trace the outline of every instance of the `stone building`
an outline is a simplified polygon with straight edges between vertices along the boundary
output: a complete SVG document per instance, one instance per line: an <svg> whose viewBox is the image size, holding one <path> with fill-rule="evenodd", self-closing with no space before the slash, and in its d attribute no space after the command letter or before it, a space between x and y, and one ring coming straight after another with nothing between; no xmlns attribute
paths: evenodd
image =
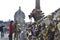
<svg viewBox="0 0 60 40"><path fill-rule="evenodd" d="M19 27L22 28L25 26L25 22L24 18L25 20L25 15L23 11L22 12L21 7L19 7L19 10L15 12L14 19L14 23L16 20L19 24Z"/></svg>

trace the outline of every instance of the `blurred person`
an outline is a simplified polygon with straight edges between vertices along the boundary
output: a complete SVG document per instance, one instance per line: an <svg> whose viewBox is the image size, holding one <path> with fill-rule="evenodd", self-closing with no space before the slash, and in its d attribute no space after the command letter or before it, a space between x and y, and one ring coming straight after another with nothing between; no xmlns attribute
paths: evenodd
<svg viewBox="0 0 60 40"><path fill-rule="evenodd" d="M14 28L13 30L14 25L13 27L13 21L10 21L9 28L9 40L12 40L12 36L13 32Z"/></svg>
<svg viewBox="0 0 60 40"><path fill-rule="evenodd" d="M5 26L1 26L0 28L1 34L1 38L4 37L4 33L3 28Z"/></svg>
<svg viewBox="0 0 60 40"><path fill-rule="evenodd" d="M14 40L15 40L19 39L17 38L18 36L18 30L17 25L18 25L17 21L15 21L14 26Z"/></svg>

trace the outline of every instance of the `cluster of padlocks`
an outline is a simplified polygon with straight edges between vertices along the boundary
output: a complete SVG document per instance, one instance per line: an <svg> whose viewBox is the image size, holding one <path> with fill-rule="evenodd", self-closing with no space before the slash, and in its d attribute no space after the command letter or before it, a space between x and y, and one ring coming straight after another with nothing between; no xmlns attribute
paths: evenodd
<svg viewBox="0 0 60 40"><path fill-rule="evenodd" d="M29 25L28 28L30 28L29 31L30 29L30 34L29 38L31 38L29 40L33 39L38 40L60 40L60 9L58 9L58 10L54 12L54 15L52 12L52 14L42 18L39 20ZM31 37L34 36L33 38ZM56 17L56 15L57 15L57 16ZM28 30L27 29L27 31L28 31Z"/></svg>

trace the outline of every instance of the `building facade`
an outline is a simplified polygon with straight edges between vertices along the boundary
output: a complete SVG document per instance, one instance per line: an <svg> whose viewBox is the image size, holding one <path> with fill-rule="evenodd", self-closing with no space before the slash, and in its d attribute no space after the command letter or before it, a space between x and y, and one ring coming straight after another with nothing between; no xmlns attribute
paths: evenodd
<svg viewBox="0 0 60 40"><path fill-rule="evenodd" d="M25 15L23 11L22 12L21 7L19 7L19 10L15 12L14 18L14 22L17 21L19 25L20 28L23 28L25 26L25 22L24 18L25 20Z"/></svg>

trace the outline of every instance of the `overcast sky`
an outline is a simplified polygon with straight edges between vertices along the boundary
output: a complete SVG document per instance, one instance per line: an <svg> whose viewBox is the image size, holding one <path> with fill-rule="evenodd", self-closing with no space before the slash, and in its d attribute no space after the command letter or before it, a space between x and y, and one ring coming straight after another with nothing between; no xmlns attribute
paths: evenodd
<svg viewBox="0 0 60 40"><path fill-rule="evenodd" d="M21 6L21 10L25 13L26 17L25 21L26 19L27 23L29 20L28 16L32 11L35 7L35 0L0 0L0 20L6 21L10 20L8 19L14 20L14 16L15 12L19 9L19 6ZM60 8L60 0L41 0L41 9L45 14L46 15L47 15L53 12L57 9Z"/></svg>

